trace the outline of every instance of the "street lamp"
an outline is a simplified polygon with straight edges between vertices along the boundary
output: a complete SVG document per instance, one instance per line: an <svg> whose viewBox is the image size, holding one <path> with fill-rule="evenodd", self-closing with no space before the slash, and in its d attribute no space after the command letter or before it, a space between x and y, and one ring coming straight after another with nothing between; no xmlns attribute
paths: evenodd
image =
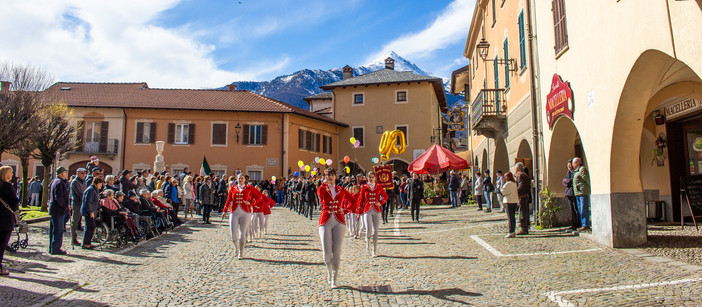
<svg viewBox="0 0 702 307"><path fill-rule="evenodd" d="M486 61L487 60L488 50L490 46L490 44L484 39L486 38L482 38L476 48L477 48L480 58L484 61Z"/></svg>
<svg viewBox="0 0 702 307"><path fill-rule="evenodd" d="M517 69L516 65L516 61L514 58L508 59L502 59L498 58L494 59L488 59L488 55L490 44L483 37L476 47L477 50L480 57L484 62L489 61L494 62L499 65L507 65L510 72L516 73Z"/></svg>
<svg viewBox="0 0 702 307"><path fill-rule="evenodd" d="M238 122L236 126L235 125L236 141L238 145L239 142L239 134L241 131L241 126Z"/></svg>

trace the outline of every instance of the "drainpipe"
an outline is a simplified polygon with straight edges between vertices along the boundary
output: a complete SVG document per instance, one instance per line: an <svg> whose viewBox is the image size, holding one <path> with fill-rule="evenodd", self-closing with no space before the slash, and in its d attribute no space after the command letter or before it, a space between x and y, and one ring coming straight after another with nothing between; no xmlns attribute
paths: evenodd
<svg viewBox="0 0 702 307"><path fill-rule="evenodd" d="M282 161L287 161L286 153L285 149L285 145L284 143L286 138L285 133L285 114L281 112L281 159L280 163L281 171L281 177L285 177L285 173L284 171L285 167L285 163Z"/></svg>
<svg viewBox="0 0 702 307"><path fill-rule="evenodd" d="M122 140L123 140L122 144L121 161L120 169L126 169L125 166L125 155L126 149L125 151L126 135L127 117L125 109L124 108L122 109L123 113L123 136Z"/></svg>
<svg viewBox="0 0 702 307"><path fill-rule="evenodd" d="M540 211L540 204L541 202L538 194L541 189L540 156L539 144L540 144L538 129L539 122L538 119L538 112L539 112L536 93L536 79L534 71L533 40L534 39L532 29L531 6L532 0L526 0L526 8L528 19L527 30L529 49L529 72L531 84L530 86L531 94L531 112L532 120L533 148L533 172L535 180L535 186L536 194L534 198L537 217L535 219L539 224L538 214Z"/></svg>

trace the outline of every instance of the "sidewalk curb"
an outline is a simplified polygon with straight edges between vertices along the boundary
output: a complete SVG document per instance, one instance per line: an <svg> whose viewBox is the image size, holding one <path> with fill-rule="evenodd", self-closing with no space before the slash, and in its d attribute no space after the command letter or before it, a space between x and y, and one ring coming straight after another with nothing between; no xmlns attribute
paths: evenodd
<svg viewBox="0 0 702 307"><path fill-rule="evenodd" d="M30 224L37 223L50 220L50 216L45 216L47 217L41 217L32 219L24 220L22 220L28 224Z"/></svg>

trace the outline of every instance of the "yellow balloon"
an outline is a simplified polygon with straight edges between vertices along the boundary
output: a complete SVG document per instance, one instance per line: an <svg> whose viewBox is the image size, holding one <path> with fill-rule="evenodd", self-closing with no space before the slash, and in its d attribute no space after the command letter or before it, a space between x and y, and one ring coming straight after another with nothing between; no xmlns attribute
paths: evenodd
<svg viewBox="0 0 702 307"><path fill-rule="evenodd" d="M301 160L299 161L298 162L298 167L302 167L304 164L305 163Z"/></svg>
<svg viewBox="0 0 702 307"><path fill-rule="evenodd" d="M305 171L309 172L310 170L310 166L308 165L305 166Z"/></svg>
<svg viewBox="0 0 702 307"><path fill-rule="evenodd" d="M346 173L350 173L350 166L349 168L348 166L344 168Z"/></svg>
<svg viewBox="0 0 702 307"><path fill-rule="evenodd" d="M406 148L405 135L401 130L394 130L392 131L385 131L381 137L381 140L379 146L379 151L382 160L388 160L391 152L395 154L400 154L404 152ZM400 145L399 147L396 145L398 138Z"/></svg>
<svg viewBox="0 0 702 307"><path fill-rule="evenodd" d="M316 174L315 170L314 172L313 170L311 173L312 176L315 176Z"/></svg>
<svg viewBox="0 0 702 307"><path fill-rule="evenodd" d="M356 140L355 137L351 137L349 141L350 141L351 144L354 144Z"/></svg>
<svg viewBox="0 0 702 307"><path fill-rule="evenodd" d="M326 161L324 160L326 159L320 158L319 163L322 165L324 165Z"/></svg>

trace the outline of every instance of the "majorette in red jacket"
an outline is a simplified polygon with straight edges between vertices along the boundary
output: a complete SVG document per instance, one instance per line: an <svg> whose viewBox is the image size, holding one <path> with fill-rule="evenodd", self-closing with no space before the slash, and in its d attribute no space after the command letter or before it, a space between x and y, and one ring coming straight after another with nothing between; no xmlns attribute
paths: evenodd
<svg viewBox="0 0 702 307"><path fill-rule="evenodd" d="M259 206L260 207L254 209L254 212L261 212L265 215L267 215L271 214L271 210L270 210L275 204L275 202L269 197L268 196L262 195L262 197L258 204Z"/></svg>
<svg viewBox="0 0 702 307"><path fill-rule="evenodd" d="M247 184L241 191L238 185L234 185L229 189L227 200L223 209L224 212L234 212L240 205L245 212L252 213L254 205L258 202L263 195L255 188ZM243 202L248 200L249 204L248 205Z"/></svg>
<svg viewBox="0 0 702 307"><path fill-rule="evenodd" d="M383 187L376 183L373 189L367 184L363 185L359 194L358 201L359 205L362 209L361 213L367 213L372 207L378 212L382 212L382 205L387 202L388 196Z"/></svg>
<svg viewBox="0 0 702 307"><path fill-rule="evenodd" d="M343 188L334 184L333 188L336 190L336 197L333 197L329 185L324 184L318 188L317 193L320 201L321 207L319 226L326 224L333 213L338 222L345 225L345 220L344 215L348 212L346 208L345 209L341 201L346 200L350 202L356 202L356 198Z"/></svg>

